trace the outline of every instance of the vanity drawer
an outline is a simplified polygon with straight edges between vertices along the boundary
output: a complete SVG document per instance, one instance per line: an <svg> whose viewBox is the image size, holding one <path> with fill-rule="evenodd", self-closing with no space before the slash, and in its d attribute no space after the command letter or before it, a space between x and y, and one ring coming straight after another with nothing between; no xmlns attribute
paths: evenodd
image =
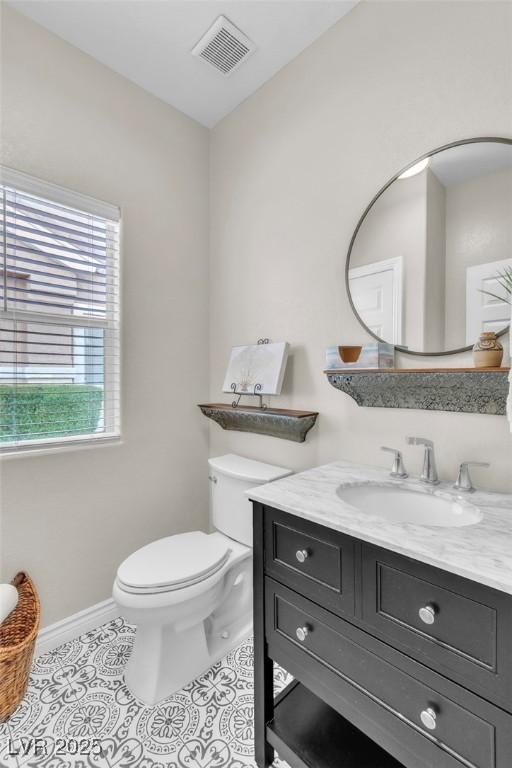
<svg viewBox="0 0 512 768"><path fill-rule="evenodd" d="M265 572L337 613L353 615L354 611L355 580L354 565L354 540L329 529L273 509L265 508Z"/></svg>
<svg viewBox="0 0 512 768"><path fill-rule="evenodd" d="M357 725L358 712L385 730L384 739L393 739L400 745L394 755L403 761L403 745L407 745L413 755L418 756L409 765L442 768L509 768L512 751L512 717L469 692L429 671L390 648L386 656L386 646L354 626L267 578L266 589L266 614L267 638L271 655L287 667L288 671L311 688L324 687L317 695L330 691L331 705ZM423 682L388 660L393 655L421 675ZM367 730L377 742L379 737Z"/></svg>
<svg viewBox="0 0 512 768"><path fill-rule="evenodd" d="M497 696L508 711L512 710L512 665L510 661L510 639L512 635L512 599L486 587L440 570L381 549L363 545L363 621L377 631L377 635L436 669L441 669L451 678L484 695Z"/></svg>

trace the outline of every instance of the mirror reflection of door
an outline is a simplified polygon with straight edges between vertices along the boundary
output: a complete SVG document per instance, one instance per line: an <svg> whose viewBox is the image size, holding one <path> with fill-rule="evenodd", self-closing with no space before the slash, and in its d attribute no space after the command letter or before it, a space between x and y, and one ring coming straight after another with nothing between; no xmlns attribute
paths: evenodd
<svg viewBox="0 0 512 768"><path fill-rule="evenodd" d="M476 139L435 151L397 176L376 198L360 223L351 247L347 269L348 288L359 320L377 337L412 353L427 354L447 354L473 345L482 331L503 332L510 324L510 294L495 282L505 266L512 266L512 139ZM396 300L396 280L388 266L398 257L401 261L402 302ZM503 300L491 298L481 291L496 292Z"/></svg>
<svg viewBox="0 0 512 768"><path fill-rule="evenodd" d="M402 278L401 257L376 262L348 270L351 294L360 314L369 330L381 339L389 340L394 344L402 344Z"/></svg>
<svg viewBox="0 0 512 768"><path fill-rule="evenodd" d="M466 275L466 344L471 345L481 332L498 332L510 322L510 306L504 298L500 299L505 293L496 276L503 273L505 269L512 267L512 258L504 260L481 264L467 268Z"/></svg>

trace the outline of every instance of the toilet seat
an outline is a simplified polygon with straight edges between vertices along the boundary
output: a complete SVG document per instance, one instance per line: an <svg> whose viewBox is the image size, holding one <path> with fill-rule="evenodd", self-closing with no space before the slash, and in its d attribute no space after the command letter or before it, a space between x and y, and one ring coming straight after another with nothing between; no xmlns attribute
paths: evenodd
<svg viewBox="0 0 512 768"><path fill-rule="evenodd" d="M199 531L175 535L155 541L141 548L127 558L120 566L117 573L117 583L120 589L126 592L137 594L151 594L182 589L205 580L223 567L232 552L227 538L213 534L209 535Z"/></svg>

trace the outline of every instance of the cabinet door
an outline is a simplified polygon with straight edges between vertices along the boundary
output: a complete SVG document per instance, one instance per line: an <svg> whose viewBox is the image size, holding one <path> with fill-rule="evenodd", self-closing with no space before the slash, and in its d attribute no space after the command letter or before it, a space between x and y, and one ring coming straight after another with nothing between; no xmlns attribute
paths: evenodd
<svg viewBox="0 0 512 768"><path fill-rule="evenodd" d="M330 704L360 728L362 717L369 721L362 730L389 750L388 742L379 742L378 731L386 729L386 739L391 738L409 748L414 756L414 761L405 760L405 764L415 768L426 765L439 768L510 768L509 758L512 753L512 716L456 685L446 681L418 664L412 664L395 652L400 667L387 660L384 646L353 625L270 579L266 579L266 628L270 652L297 678L321 695L317 686L323 684L332 694ZM395 757L404 760L403 752L390 750ZM415 670L413 675L404 670L406 665Z"/></svg>
<svg viewBox="0 0 512 768"><path fill-rule="evenodd" d="M339 614L354 615L355 580L354 563L355 543L353 539L326 528L271 508L265 508L265 571L276 579Z"/></svg>
<svg viewBox="0 0 512 768"><path fill-rule="evenodd" d="M512 665L510 661L510 639L512 635L512 599L507 595L438 569L369 545L363 545L363 618L374 633L417 659L477 692L492 698L508 710L512 711Z"/></svg>

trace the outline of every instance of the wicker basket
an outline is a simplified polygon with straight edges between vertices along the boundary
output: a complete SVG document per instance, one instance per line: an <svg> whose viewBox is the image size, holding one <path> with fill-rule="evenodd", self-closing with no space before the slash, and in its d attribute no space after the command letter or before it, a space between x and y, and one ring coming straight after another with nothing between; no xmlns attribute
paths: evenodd
<svg viewBox="0 0 512 768"><path fill-rule="evenodd" d="M37 592L31 580L24 572L18 573L11 583L18 589L19 597L17 606L0 626L0 722L6 720L15 710L24 696L28 683L40 618L40 606Z"/></svg>

